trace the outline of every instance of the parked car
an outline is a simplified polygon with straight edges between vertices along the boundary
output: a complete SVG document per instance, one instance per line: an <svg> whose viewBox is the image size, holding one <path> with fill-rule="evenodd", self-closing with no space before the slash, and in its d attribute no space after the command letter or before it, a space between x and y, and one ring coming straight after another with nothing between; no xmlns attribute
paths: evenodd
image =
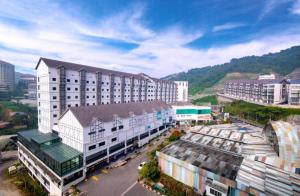
<svg viewBox="0 0 300 196"><path fill-rule="evenodd" d="M146 163L145 161L143 162L138 166L138 170L141 170L142 168Z"/></svg>

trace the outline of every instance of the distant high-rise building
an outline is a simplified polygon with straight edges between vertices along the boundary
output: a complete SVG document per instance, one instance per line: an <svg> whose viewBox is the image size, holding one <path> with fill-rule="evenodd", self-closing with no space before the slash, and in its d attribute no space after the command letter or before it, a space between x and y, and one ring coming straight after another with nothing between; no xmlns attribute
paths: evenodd
<svg viewBox="0 0 300 196"><path fill-rule="evenodd" d="M0 91L4 92L7 91L12 91L14 89L15 79L15 69L14 65L11 64L7 62L3 61L0 60Z"/></svg>
<svg viewBox="0 0 300 196"><path fill-rule="evenodd" d="M175 82L177 85L177 101L182 102L187 102L188 100L188 81L175 81Z"/></svg>
<svg viewBox="0 0 300 196"><path fill-rule="evenodd" d="M21 74L19 80L21 82L25 85L27 92L26 94L27 98L32 99L36 99L37 91L37 83L36 76L29 74Z"/></svg>

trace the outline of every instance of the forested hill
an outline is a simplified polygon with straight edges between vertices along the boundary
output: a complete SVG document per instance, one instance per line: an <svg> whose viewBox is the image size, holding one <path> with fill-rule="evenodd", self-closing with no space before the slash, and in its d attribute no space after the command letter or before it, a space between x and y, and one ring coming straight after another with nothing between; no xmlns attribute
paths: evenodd
<svg viewBox="0 0 300 196"><path fill-rule="evenodd" d="M164 77L164 79L173 80L185 80L189 81L189 94L195 94L202 91L206 88L208 88L219 82L226 74L235 72L246 73L254 73L263 74L272 73L276 73L280 75L286 75L290 73L295 69L300 67L300 46L294 46L294 47L281 51L277 53L272 53L261 56L250 56L237 59L233 59L228 63L200 68L191 69L185 72L174 74Z"/></svg>

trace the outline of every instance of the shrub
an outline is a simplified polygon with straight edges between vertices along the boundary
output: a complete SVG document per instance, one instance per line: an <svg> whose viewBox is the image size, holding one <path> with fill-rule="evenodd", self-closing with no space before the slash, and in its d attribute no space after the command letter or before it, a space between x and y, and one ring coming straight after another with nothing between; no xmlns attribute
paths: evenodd
<svg viewBox="0 0 300 196"><path fill-rule="evenodd" d="M147 180L151 180L155 182L159 179L160 175L160 173L157 163L155 161L151 160L151 161L145 164L142 168L139 173L141 177L147 179Z"/></svg>
<svg viewBox="0 0 300 196"><path fill-rule="evenodd" d="M171 135L168 139L170 142L178 140L180 138L181 134L178 130L174 130L171 134Z"/></svg>

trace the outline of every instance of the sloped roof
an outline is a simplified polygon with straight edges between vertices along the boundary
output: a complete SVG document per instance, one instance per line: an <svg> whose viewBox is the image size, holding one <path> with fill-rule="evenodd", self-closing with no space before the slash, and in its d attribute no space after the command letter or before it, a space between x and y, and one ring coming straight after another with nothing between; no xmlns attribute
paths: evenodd
<svg viewBox="0 0 300 196"><path fill-rule="evenodd" d="M89 125L92 121L92 120L96 118L103 122L109 122L113 120L114 115L116 115L121 118L127 118L129 117L131 112L135 115L140 115L144 113L144 112L149 113L153 112L153 110L159 110L163 108L166 109L172 107L166 103L162 101L147 101L145 102L135 102L115 104L109 104L93 106L88 106L72 107L67 110L59 119L63 118L64 114L71 111L77 119L82 126L85 127Z"/></svg>
<svg viewBox="0 0 300 196"><path fill-rule="evenodd" d="M86 65L73 63L50 59L41 57L35 69L37 69L41 61L42 61L49 67L51 67L58 68L62 66L68 69L77 71L84 70L88 72L95 73L100 72L104 74L110 75L111 74L118 76L134 77L140 79L151 79L155 81L162 81L171 83L175 83L174 82L165 80L158 79L150 77L145 74L141 73L137 74L134 74L123 72L112 70L96 67L94 67Z"/></svg>

